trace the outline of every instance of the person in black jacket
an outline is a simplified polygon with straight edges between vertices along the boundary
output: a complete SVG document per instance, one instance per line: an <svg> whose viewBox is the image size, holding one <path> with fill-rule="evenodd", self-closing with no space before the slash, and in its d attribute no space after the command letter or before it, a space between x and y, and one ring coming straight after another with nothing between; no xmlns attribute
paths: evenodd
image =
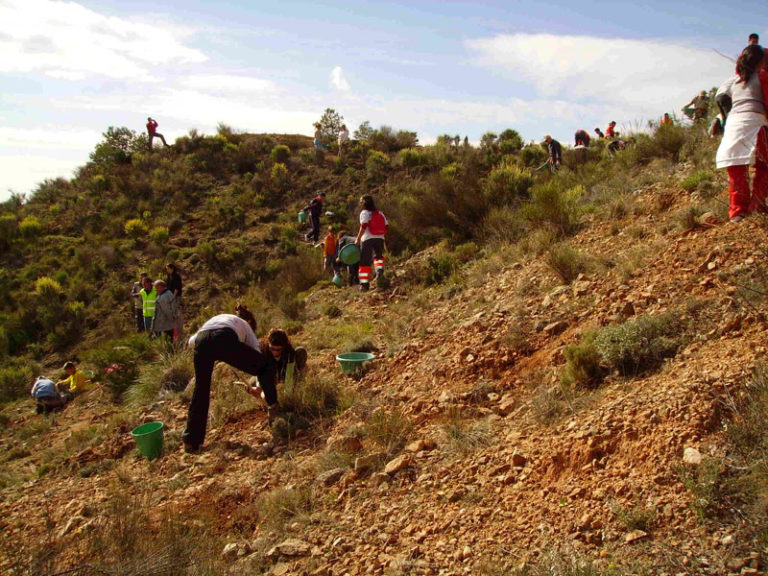
<svg viewBox="0 0 768 576"><path fill-rule="evenodd" d="M305 213L309 212L312 226L311 230L305 235L305 239L316 243L319 241L320 229L320 218L323 208L323 201L326 195L325 192L319 192L316 196L303 210Z"/></svg>
<svg viewBox="0 0 768 576"><path fill-rule="evenodd" d="M174 341L179 341L182 336L183 328L183 319L181 311L181 306L182 302L181 298L182 294L182 279L177 270L176 265L169 262L166 266L167 276L166 280L167 286L167 290L173 294L177 305L177 314L173 331Z"/></svg>
<svg viewBox="0 0 768 576"><path fill-rule="evenodd" d="M560 143L549 135L545 135L545 141L548 146L549 160L548 160L550 164L553 168L555 170L559 169L562 161L562 147Z"/></svg>

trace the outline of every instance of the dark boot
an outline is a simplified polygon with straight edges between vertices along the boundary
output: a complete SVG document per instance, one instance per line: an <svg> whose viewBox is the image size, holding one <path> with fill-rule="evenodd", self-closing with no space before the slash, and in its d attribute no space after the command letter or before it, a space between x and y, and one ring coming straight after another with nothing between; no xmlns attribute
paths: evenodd
<svg viewBox="0 0 768 576"><path fill-rule="evenodd" d="M360 290L361 292L365 292L369 291L369 283L365 282L360 284Z"/></svg>

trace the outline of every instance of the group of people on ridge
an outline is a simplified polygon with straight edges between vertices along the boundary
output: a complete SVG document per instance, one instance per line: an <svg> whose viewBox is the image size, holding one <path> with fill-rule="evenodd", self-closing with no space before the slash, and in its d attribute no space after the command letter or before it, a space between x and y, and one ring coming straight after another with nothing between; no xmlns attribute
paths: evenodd
<svg viewBox="0 0 768 576"><path fill-rule="evenodd" d="M153 336L163 336L169 341L177 342L183 333L183 321L181 308L183 283L175 264L169 262L166 266L167 278L153 281L146 272L141 272L139 281L134 283L130 294L133 300L133 309L137 332L146 332Z"/></svg>

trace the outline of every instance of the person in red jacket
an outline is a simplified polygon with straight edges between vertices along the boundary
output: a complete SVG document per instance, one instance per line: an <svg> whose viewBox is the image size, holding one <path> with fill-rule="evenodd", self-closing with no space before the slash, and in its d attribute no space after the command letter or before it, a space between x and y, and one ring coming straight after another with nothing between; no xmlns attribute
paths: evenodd
<svg viewBox="0 0 768 576"><path fill-rule="evenodd" d="M153 146L153 139L156 137L160 139L165 147L169 147L163 135L155 131L158 125L158 123L152 118L148 116L146 125L149 138L149 149L151 150Z"/></svg>
<svg viewBox="0 0 768 576"><path fill-rule="evenodd" d="M373 265L377 282L377 289L381 290L384 286L384 271L385 259L384 255L385 237L388 226L387 219L381 211L377 210L372 195L363 195L360 200L360 228L355 243L361 250L361 254L358 273L361 291L369 291L371 264Z"/></svg>
<svg viewBox="0 0 768 576"><path fill-rule="evenodd" d="M618 134L615 131L616 122L615 121L611 121L606 129L605 134L605 138L607 139L611 139L615 138Z"/></svg>

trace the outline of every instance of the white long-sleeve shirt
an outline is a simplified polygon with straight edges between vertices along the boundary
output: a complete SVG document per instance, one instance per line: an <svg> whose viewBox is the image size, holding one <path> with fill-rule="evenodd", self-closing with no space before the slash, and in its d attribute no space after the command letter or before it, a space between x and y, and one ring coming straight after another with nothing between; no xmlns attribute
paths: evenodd
<svg viewBox="0 0 768 576"><path fill-rule="evenodd" d="M203 324L196 334L190 337L188 344L189 347L194 347L197 335L204 331L220 329L232 329L237 335L239 340L248 346L258 351L261 351L259 342L251 327L246 321L235 315L229 314L221 314L213 317Z"/></svg>

